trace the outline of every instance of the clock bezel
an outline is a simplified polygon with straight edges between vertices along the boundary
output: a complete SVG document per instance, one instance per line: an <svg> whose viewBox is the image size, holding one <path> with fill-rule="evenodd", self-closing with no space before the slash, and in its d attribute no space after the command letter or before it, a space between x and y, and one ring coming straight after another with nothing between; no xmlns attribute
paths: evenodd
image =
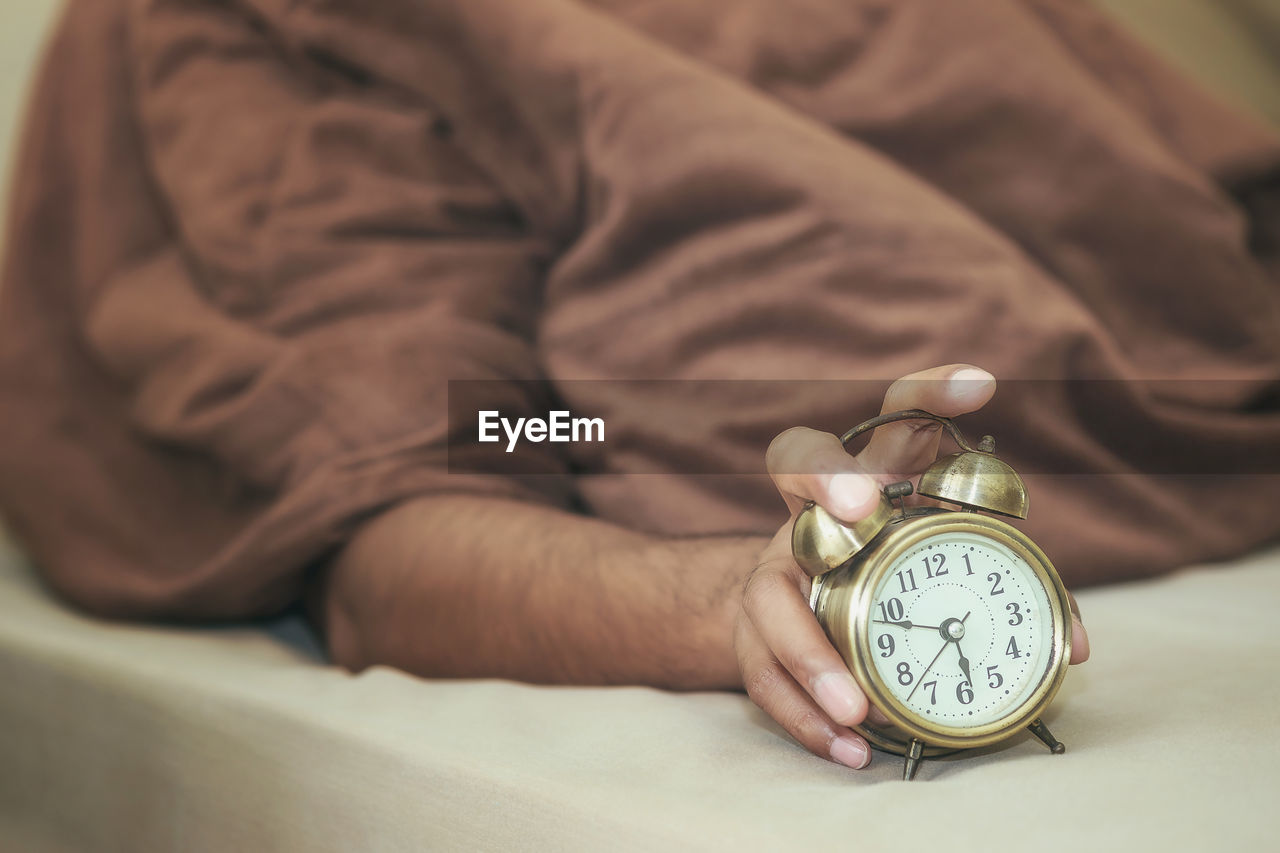
<svg viewBox="0 0 1280 853"><path fill-rule="evenodd" d="M1053 700L1065 677L1070 657L1069 598L1055 568L1040 548L1020 530L1001 520L972 512L958 512L933 508L912 510L890 522L876 539L844 566L815 580L813 600L815 614L872 704L878 707L894 728L887 730L866 723L856 728L876 745L900 753L913 737L930 746L952 749L976 748L993 744L1012 736L1035 720ZM976 727L953 727L919 716L898 699L880 677L874 664L869 632L873 593L888 570L904 555L928 538L949 533L975 535L993 540L1022 558L1045 588L1052 619L1052 649L1037 686L1023 702L995 721ZM832 631L833 624L846 626L845 631Z"/></svg>

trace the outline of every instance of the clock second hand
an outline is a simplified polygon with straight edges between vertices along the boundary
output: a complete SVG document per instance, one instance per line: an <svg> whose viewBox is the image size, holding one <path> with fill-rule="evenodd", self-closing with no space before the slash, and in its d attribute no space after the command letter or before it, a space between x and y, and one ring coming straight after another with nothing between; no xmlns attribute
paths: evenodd
<svg viewBox="0 0 1280 853"><path fill-rule="evenodd" d="M922 673L916 680L916 683L908 695L906 701L909 702L916 691L933 665L951 641L944 641L944 644L934 658Z"/></svg>
<svg viewBox="0 0 1280 853"><path fill-rule="evenodd" d="M958 649L958 641L947 639L937 653L930 663L917 679L915 685L908 695L906 701L909 702L927 674L949 644L956 641ZM961 626L965 622L971 613L970 610L960 621Z"/></svg>

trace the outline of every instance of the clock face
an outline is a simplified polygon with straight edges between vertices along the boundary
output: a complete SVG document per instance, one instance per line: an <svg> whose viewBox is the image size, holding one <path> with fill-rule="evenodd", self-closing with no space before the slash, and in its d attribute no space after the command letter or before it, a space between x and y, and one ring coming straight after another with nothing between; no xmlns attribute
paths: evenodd
<svg viewBox="0 0 1280 853"><path fill-rule="evenodd" d="M1002 720L1023 706L1042 683L1054 661L1054 622L1048 591L1030 565L1009 547L978 532L942 532L925 538L899 556L882 575L872 592L866 640L875 671L886 690L923 723L962 729L982 727Z"/></svg>

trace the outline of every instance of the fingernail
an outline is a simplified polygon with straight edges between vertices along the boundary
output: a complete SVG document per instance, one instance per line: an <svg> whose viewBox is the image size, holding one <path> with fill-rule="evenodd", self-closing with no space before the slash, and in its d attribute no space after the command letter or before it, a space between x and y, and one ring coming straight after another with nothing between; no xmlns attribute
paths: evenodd
<svg viewBox="0 0 1280 853"><path fill-rule="evenodd" d="M825 507L838 517L845 519L862 508L877 490L876 484L868 477L861 474L843 472L832 475L828 483L828 494L831 506Z"/></svg>
<svg viewBox="0 0 1280 853"><path fill-rule="evenodd" d="M840 736L833 740L830 747L830 754L833 760L853 769L862 769L870 762L870 755L868 747L861 740L848 736Z"/></svg>
<svg viewBox="0 0 1280 853"><path fill-rule="evenodd" d="M985 370L974 368L961 368L952 373L949 380L949 390L952 396L959 397L972 397L985 390L989 385L995 381L993 376Z"/></svg>
<svg viewBox="0 0 1280 853"><path fill-rule="evenodd" d="M860 692L851 676L845 673L827 672L818 676L813 685L813 693L822 707L836 722L845 723L854 722L854 717L860 712L862 701Z"/></svg>

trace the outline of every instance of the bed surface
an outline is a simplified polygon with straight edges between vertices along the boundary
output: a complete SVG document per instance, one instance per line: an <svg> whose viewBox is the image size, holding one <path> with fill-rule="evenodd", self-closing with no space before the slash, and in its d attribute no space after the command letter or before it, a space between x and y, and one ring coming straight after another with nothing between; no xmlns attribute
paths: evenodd
<svg viewBox="0 0 1280 853"><path fill-rule="evenodd" d="M666 693L647 689L548 689L494 681L429 681L378 668L355 677L323 664L303 627L290 619L262 627L194 630L107 624L73 614L47 596L17 553L5 547L0 556L0 847L7 850L379 850L543 848L560 849L774 849L839 844L868 849L1008 850L1030 843L1040 850L1118 849L1255 850L1274 842L1272 807L1280 796L1280 748L1272 730L1280 703L1280 550L1148 583L1087 590L1079 597L1093 640L1094 660L1072 672L1047 720L1069 750L1053 757L1032 739L978 758L926 762L916 783L900 782L900 758L877 754L872 769L856 774L807 755L739 695Z"/></svg>

